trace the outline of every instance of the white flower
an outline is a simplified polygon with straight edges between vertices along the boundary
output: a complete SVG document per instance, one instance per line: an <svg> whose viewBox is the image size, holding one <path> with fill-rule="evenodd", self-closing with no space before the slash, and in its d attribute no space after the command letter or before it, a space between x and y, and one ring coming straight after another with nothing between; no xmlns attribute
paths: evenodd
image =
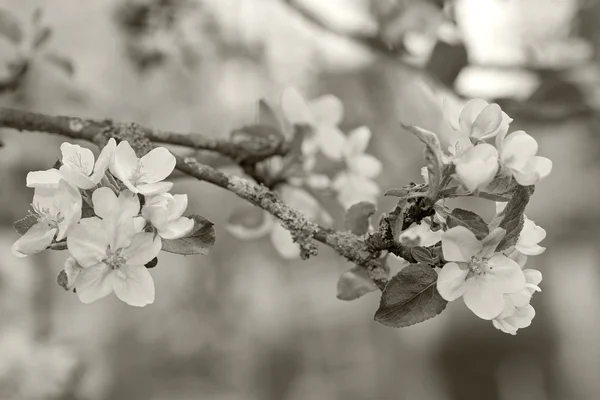
<svg viewBox="0 0 600 400"><path fill-rule="evenodd" d="M121 218L133 218L134 227L136 232L142 231L146 223L145 219L139 215L140 211L140 202L137 195L126 189L121 192L118 197L115 194L109 187L102 187L95 190L92 194L92 201L95 215L102 219L123 217Z"/></svg>
<svg viewBox="0 0 600 400"><path fill-rule="evenodd" d="M373 180L381 173L382 167L381 162L373 156L365 153L372 134L369 129L365 127L360 127L351 132L348 136L343 148L343 156L347 169L337 175L332 184L332 186L337 192L338 201L347 209L351 206L361 201L367 201L375 203L380 191L379 185Z"/></svg>
<svg viewBox="0 0 600 400"><path fill-rule="evenodd" d="M35 189L32 206L34 215L37 219L37 223L30 228L24 235L15 242L11 248L13 254L18 257L24 257L31 254L37 253L47 248L55 238L59 241L65 238L72 228L81 219L82 199L79 191L71 186L64 180L60 180L57 189L39 188Z"/></svg>
<svg viewBox="0 0 600 400"><path fill-rule="evenodd" d="M116 147L116 141L111 138L101 152L96 161L91 150L83 147L65 142L61 145L61 149L62 157L61 161L62 165L59 170L53 168L49 170L30 172L27 176L27 187L40 187L53 188L57 187L61 178L65 180L72 185L85 190L90 189L98 185L105 174Z"/></svg>
<svg viewBox="0 0 600 400"><path fill-rule="evenodd" d="M194 220L182 216L188 204L188 199L186 194L172 195L168 193L164 193L146 198L146 202L142 209L142 216L147 220L157 229L157 233L164 239L178 239L188 234L194 228Z"/></svg>
<svg viewBox="0 0 600 400"><path fill-rule="evenodd" d="M461 183L470 191L487 186L495 177L499 167L498 160L498 151L490 144L483 143L468 148L455 159L456 171L456 176Z"/></svg>
<svg viewBox="0 0 600 400"><path fill-rule="evenodd" d="M139 160L134 151L127 141L123 141L117 146L110 164L110 170L112 174L123 182L128 189L134 193L140 193L144 195L152 195L168 192L174 185L170 182L161 182L172 173L176 163L175 157L165 148L159 147L152 150Z"/></svg>
<svg viewBox="0 0 600 400"><path fill-rule="evenodd" d="M499 228L493 231L482 241L477 240L474 234L465 227L457 226L446 231L442 237L442 247L444 258L448 261L439 273L437 284L437 288L441 296L448 301L452 301L462 296L466 305L480 318L489 320L498 316L504 308L505 304L504 295L508 293L515 293L525 288L525 276L517 263L506 256L494 251L504 234L504 230Z"/></svg>
<svg viewBox="0 0 600 400"><path fill-rule="evenodd" d="M432 231L429 223L425 219L418 224L414 223L408 228L399 235L399 242L402 243L406 241L412 242L419 241L414 245L426 247L432 246L438 243L442 238L443 233L444 233L441 229L437 231Z"/></svg>
<svg viewBox="0 0 600 400"><path fill-rule="evenodd" d="M302 153L309 157L314 156L319 150L326 156L334 160L338 160L342 158L343 149L346 138L344 134L338 127L343 117L343 106L340 100L336 97L332 95L328 95L312 100L308 104L296 90L290 88L285 90L282 96L282 107L285 117L291 124L306 126L311 128L313 133L304 138Z"/></svg>
<svg viewBox="0 0 600 400"><path fill-rule="evenodd" d="M518 329L528 327L531 323L535 315L535 310L529 303L534 292L542 290L538 286L542 279L542 275L539 271L531 269L525 269L523 272L526 279L526 287L522 290L516 293L505 295L505 307L501 314L492 320L494 326L503 332L515 335Z"/></svg>
<svg viewBox="0 0 600 400"><path fill-rule="evenodd" d="M537 156L538 144L534 138L523 131L516 131L507 136L503 134L498 135L496 139L496 143L500 156L500 163L504 171L513 176L518 183L523 186L534 185L540 180L546 177L552 171L552 161L544 157Z"/></svg>
<svg viewBox="0 0 600 400"><path fill-rule="evenodd" d="M455 108L458 105L445 99L443 100L443 111L446 119L450 125L458 134L457 142L472 138L480 140L485 140L493 137L499 134L505 134L508 130L509 125L513 120L505 113L501 109L497 104L490 104L482 99L472 99L465 104L461 111Z"/></svg>
<svg viewBox="0 0 600 400"><path fill-rule="evenodd" d="M73 257L82 268L77 275L75 282L76 293L81 301L85 303L90 303L106 296L114 291L118 298L133 306L144 306L153 302L155 295L154 282L145 265L158 255L161 249L161 239L153 234L138 231L131 215L132 206L125 205L116 212L112 212L102 220L95 217L83 219L80 224L72 228L72 234L66 239L69 251ZM95 208L106 210L106 205L96 203Z"/></svg>

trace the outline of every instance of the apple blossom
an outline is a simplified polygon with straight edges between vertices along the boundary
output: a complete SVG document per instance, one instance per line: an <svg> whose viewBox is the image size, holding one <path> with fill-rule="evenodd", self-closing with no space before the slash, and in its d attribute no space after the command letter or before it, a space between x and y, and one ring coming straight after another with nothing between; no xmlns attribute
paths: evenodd
<svg viewBox="0 0 600 400"><path fill-rule="evenodd" d="M442 236L442 249L444 258L448 261L440 271L437 283L437 288L441 296L448 301L452 301L462 296L465 303L476 315L483 319L493 319L501 313L505 305L504 295L508 293L515 293L525 288L525 276L517 263L503 254L495 253L495 249L505 233L503 229L497 228L481 241L477 240L473 232L462 226L456 226L445 232Z"/></svg>
<svg viewBox="0 0 600 400"><path fill-rule="evenodd" d="M537 156L538 145L536 140L525 132L521 130L507 135L505 133L497 135L496 142L496 146L499 152L501 171L507 175L512 175L519 184L524 186L533 185L548 175L552 169L552 161L544 157Z"/></svg>
<svg viewBox="0 0 600 400"><path fill-rule="evenodd" d="M505 295L505 307L501 314L492 320L494 326L503 332L515 335L518 329L528 327L531 323L535 315L535 309L529 304L533 293L541 290L538 286L542 279L542 275L539 271L531 269L525 269L523 272L526 279L526 287L522 290L516 293Z"/></svg>
<svg viewBox="0 0 600 400"><path fill-rule="evenodd" d="M526 256L532 256L541 254L545 251L545 247L540 246L539 244L546 236L546 231L537 225L525 215L523 215L524 223L517 242L515 245L515 250ZM496 202L496 212L498 215L503 211L506 206L506 202Z"/></svg>
<svg viewBox="0 0 600 400"><path fill-rule="evenodd" d="M164 239L177 239L182 237L189 233L194 227L194 220L186 217L182 216L187 207L188 199L186 194L182 194L172 195L168 193L164 193L147 198L145 204L142 209L142 216L152 224L156 229L158 234Z"/></svg>
<svg viewBox="0 0 600 400"><path fill-rule="evenodd" d="M132 208L127 205L122 205L118 212L113 212L102 219L95 217L82 219L79 225L72 228L72 233L67 239L68 249L72 256L82 268L77 275L75 282L76 293L81 301L85 303L90 303L106 296L114 291L118 298L133 306L144 306L153 302L155 295L154 282L145 265L158 255L161 249L161 238L146 232L139 232L134 223L131 213ZM102 209L106 209L106 204L98 205Z"/></svg>
<svg viewBox="0 0 600 400"><path fill-rule="evenodd" d="M27 187L44 187L53 188L57 187L61 178L65 180L72 185L85 190L97 186L105 175L107 169L116 147L116 142L112 137L101 152L96 161L91 150L83 147L65 142L61 144L61 150L62 156L60 169L51 169L44 171L36 171L28 173L27 178Z"/></svg>
<svg viewBox="0 0 600 400"><path fill-rule="evenodd" d="M130 145L127 141L123 141L117 146L110 164L110 172L117 178L133 193L140 193L144 195L153 195L168 192L174 185L170 182L161 182L171 174L175 167L176 161L174 156L164 147L157 147L139 159Z"/></svg>
<svg viewBox="0 0 600 400"><path fill-rule="evenodd" d="M498 151L490 144L484 143L469 147L454 160L456 167L456 178L470 191L474 191L477 189L487 186L495 177L499 167L498 160Z"/></svg>
<svg viewBox="0 0 600 400"><path fill-rule="evenodd" d="M311 128L311 133L303 140L303 153L308 157L312 157L319 151L329 158L335 160L340 160L343 155L342 149L346 139L344 134L338 127L343 117L343 106L340 100L336 97L332 95L322 96L307 103L296 90L289 88L282 94L282 109L287 120L293 125L297 125L306 126Z"/></svg>
<svg viewBox="0 0 600 400"><path fill-rule="evenodd" d="M456 142L464 143L466 139L486 140L500 134L506 133L510 124L513 120L507 114L503 112L498 104L490 104L482 99L473 99L468 101L461 110L455 109L458 106L453 102L447 101L445 98L442 105L445 118L452 128L457 134Z"/></svg>
<svg viewBox="0 0 600 400"><path fill-rule="evenodd" d="M402 243L406 242L413 243L418 246L428 247L437 244L442 238L443 232L442 230L432 231L430 223L425 219L418 224L414 223L399 235L399 242Z"/></svg>
<svg viewBox="0 0 600 400"><path fill-rule="evenodd" d="M372 134L369 129L365 127L359 127L351 132L346 139L342 150L343 156L347 169L338 174L334 179L332 186L336 191L338 200L346 209L355 204L361 201L365 201L376 203L376 199L380 192L379 185L373 180L381 173L382 167L381 162L373 156L365 153Z"/></svg>
<svg viewBox="0 0 600 400"><path fill-rule="evenodd" d="M13 254L19 257L24 257L31 254L37 253L45 249L52 243L55 238L58 241L64 239L81 217L82 199L79 191L71 186L64 179L60 179L57 189L52 189L40 187L35 189L32 206L33 208L33 214L37 219L37 223L30 228L27 232L12 245L11 249Z"/></svg>
<svg viewBox="0 0 600 400"><path fill-rule="evenodd" d="M146 221L142 216L139 216L140 210L140 202L137 195L126 189L121 192L118 196L108 187L102 187L95 190L92 194L92 202L95 215L103 219L116 217L121 214L133 219L134 226L136 231L141 231L145 227Z"/></svg>

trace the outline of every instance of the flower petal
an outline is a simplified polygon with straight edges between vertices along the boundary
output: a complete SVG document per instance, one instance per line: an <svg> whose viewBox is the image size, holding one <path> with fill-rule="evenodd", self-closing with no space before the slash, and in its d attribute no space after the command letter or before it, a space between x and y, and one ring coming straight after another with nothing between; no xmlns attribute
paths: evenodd
<svg viewBox="0 0 600 400"><path fill-rule="evenodd" d="M168 203L168 216L169 220L174 220L182 216L186 209L188 204L188 199L187 194L178 194L170 196Z"/></svg>
<svg viewBox="0 0 600 400"><path fill-rule="evenodd" d="M521 267L514 261L502 254L497 254L488 260L487 265L489 272L487 275L489 281L503 293L514 293L524 289L526 281Z"/></svg>
<svg viewBox="0 0 600 400"><path fill-rule="evenodd" d="M502 123L502 110L498 104L489 104L478 114L473 123L471 129L470 136L484 140L492 137L496 135L500 126Z"/></svg>
<svg viewBox="0 0 600 400"><path fill-rule="evenodd" d="M32 188L43 188L56 189L60 180L63 179L58 169L53 169L42 171L34 171L27 174L26 182L26 186Z"/></svg>
<svg viewBox="0 0 600 400"><path fill-rule="evenodd" d="M454 262L446 263L439 273L437 283L437 289L440 294L445 300L450 301L455 300L463 295L467 289L468 286L466 280L469 271L468 268L460 268L460 265Z"/></svg>
<svg viewBox="0 0 600 400"><path fill-rule="evenodd" d="M553 165L552 161L550 159L543 157L537 156L533 159L535 160L534 169L537 173L539 177L539 180L543 179L549 175L552 169Z"/></svg>
<svg viewBox="0 0 600 400"><path fill-rule="evenodd" d="M117 146L111 159L109 167L111 173L127 185L130 181L133 174L137 169L139 160L130 144L126 141L122 141Z"/></svg>
<svg viewBox="0 0 600 400"><path fill-rule="evenodd" d="M100 262L105 258L107 248L110 243L110 239L104 229L100 229L94 224L87 225L86 223L73 226L67 239L67 246L70 253L82 267L87 268Z"/></svg>
<svg viewBox="0 0 600 400"><path fill-rule="evenodd" d="M479 114L488 106L488 102L482 99L472 99L466 103L463 109L460 114L459 119L459 124L462 131L470 135L473 124Z"/></svg>
<svg viewBox="0 0 600 400"><path fill-rule="evenodd" d="M456 174L458 178L468 190L472 191L485 186L491 182L495 176L498 170L498 152L491 144L479 144L468 149L460 155L456 162Z"/></svg>
<svg viewBox="0 0 600 400"><path fill-rule="evenodd" d="M122 255L127 261L127 265L144 265L157 256L160 251L162 246L162 242L160 237L156 237L151 233L142 232L134 235L128 248L123 248Z"/></svg>
<svg viewBox="0 0 600 400"><path fill-rule="evenodd" d="M167 149L163 147L159 147L152 150L140 159L142 176L141 177L141 181L146 184L160 182L169 176L173 171L176 164L176 160L172 153Z"/></svg>
<svg viewBox="0 0 600 400"><path fill-rule="evenodd" d="M17 257L23 257L40 252L47 248L52 242L57 232L57 229L44 222L39 222L34 225L11 246L11 253Z"/></svg>
<svg viewBox="0 0 600 400"><path fill-rule="evenodd" d="M536 314L534 308L530 305L526 305L526 306L518 308L516 312L512 315L504 319L504 321L514 328L518 329L525 328L531 325L532 321Z"/></svg>
<svg viewBox="0 0 600 400"><path fill-rule="evenodd" d="M54 198L55 206L59 211L62 218L58 224L58 231L57 240L61 240L66 236L69 229L80 221L82 213L82 199L80 191L68 184L65 180L61 180Z"/></svg>
<svg viewBox="0 0 600 400"><path fill-rule="evenodd" d="M110 294L113 290L113 274L111 269L105 263L97 263L82 269L77 276L75 283L76 293L81 302L88 304L93 302Z"/></svg>
<svg viewBox="0 0 600 400"><path fill-rule="evenodd" d="M194 227L194 220L186 217L181 217L169 222L164 228L158 230L159 235L164 239L168 239L171 240L180 238L186 236Z"/></svg>
<svg viewBox="0 0 600 400"><path fill-rule="evenodd" d="M310 101L308 107L312 115L317 126L324 125L335 126L339 125L343 117L343 105L340 99L333 95L329 94Z"/></svg>
<svg viewBox="0 0 600 400"><path fill-rule="evenodd" d="M294 242L291 233L286 229L279 223L275 223L273 227L271 234L271 240L275 248L282 258L287 259L294 259L300 257L300 249L298 244Z"/></svg>
<svg viewBox="0 0 600 400"><path fill-rule="evenodd" d="M524 269L523 272L525 276L526 280L526 283L529 284L537 286L542 280L542 274L540 271L532 269Z"/></svg>
<svg viewBox="0 0 600 400"><path fill-rule="evenodd" d="M88 177L92 172L94 167L95 159L92 151L79 145L74 145L67 142L63 142L60 147L62 155L62 164L70 167L75 170L79 171Z"/></svg>
<svg viewBox="0 0 600 400"><path fill-rule="evenodd" d="M342 158L344 149L346 142L346 137L340 129L334 126L319 126L316 133L319 146L319 148L324 155L333 160L339 160Z"/></svg>
<svg viewBox="0 0 600 400"><path fill-rule="evenodd" d="M501 161L507 168L522 170L525 165L535 156L538 150L538 145L535 139L524 131L520 130L521 131L516 131L507 136L504 141L501 156Z"/></svg>
<svg viewBox="0 0 600 400"><path fill-rule="evenodd" d="M70 165L62 165L59 170L62 178L72 185L85 190L90 189L98 184L94 182L86 175L79 169L75 168Z"/></svg>
<svg viewBox="0 0 600 400"><path fill-rule="evenodd" d="M136 191L146 196L150 196L165 193L169 191L173 186L173 182L168 182L162 181L164 182L159 182L139 185L136 189Z"/></svg>
<svg viewBox="0 0 600 400"><path fill-rule="evenodd" d="M371 132L369 128L364 126L355 129L349 133L347 139L346 144L344 150L344 156L349 159L359 156L365 153L367 149L369 142L371 138Z"/></svg>
<svg viewBox="0 0 600 400"><path fill-rule="evenodd" d="M118 269L114 274L113 286L116 295L119 299L132 306L142 307L155 301L155 288L153 279L148 269L141 265L130 265L128 264Z"/></svg>
<svg viewBox="0 0 600 400"><path fill-rule="evenodd" d="M90 179L97 184L99 183L104 176L116 149L116 142L114 138L110 138L108 142L105 146L101 151L95 164L93 172Z"/></svg>
<svg viewBox="0 0 600 400"><path fill-rule="evenodd" d="M95 190L92 194L92 201L94 209L94 213L101 218L107 218L114 215L119 209L119 203L116 195L110 188L106 187L102 187Z"/></svg>
<svg viewBox="0 0 600 400"><path fill-rule="evenodd" d="M489 284L487 280L477 277L473 278L469 279L469 285L463 296L464 301L468 308L472 311L479 317L486 320L490 320L498 316L503 311L505 303L504 294L495 284Z"/></svg>
<svg viewBox="0 0 600 400"><path fill-rule="evenodd" d="M473 232L462 226L455 226L442 234L442 247L444 258L448 261L469 262L473 256L477 255L482 250L482 244L477 239Z"/></svg>

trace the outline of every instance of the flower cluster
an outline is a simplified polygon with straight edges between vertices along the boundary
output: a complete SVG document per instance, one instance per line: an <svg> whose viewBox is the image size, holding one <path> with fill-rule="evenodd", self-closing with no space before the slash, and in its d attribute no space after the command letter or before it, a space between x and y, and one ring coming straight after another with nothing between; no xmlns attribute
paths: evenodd
<svg viewBox="0 0 600 400"><path fill-rule="evenodd" d="M164 181L175 168L175 157L166 149L159 146L139 159L127 140L118 144L111 138L96 160L91 150L65 142L61 147L62 157L57 167L49 170L30 172L27 177L27 186L35 189L29 228L12 246L12 252L20 257L40 252L48 247L66 245L70 254L65 266L68 288L74 288L80 300L85 303L91 303L114 292L119 299L133 306L143 306L154 301L155 293L154 282L146 267L158 254L162 247L162 240L172 240L184 237L194 229L194 220L183 216L187 203L187 195L173 195L168 192L174 184Z"/></svg>
<svg viewBox="0 0 600 400"><path fill-rule="evenodd" d="M286 174L286 180L273 188L287 204L301 211L308 217L325 225L331 225L332 219L319 200L317 194L321 193L335 196L340 205L345 209L361 201L375 202L381 191L375 179L382 171L382 164L378 159L366 152L371 136L370 130L365 127L359 127L346 135L339 127L343 117L343 106L340 100L332 95L326 95L308 102L294 89L288 89L282 95L281 110L274 127L279 131L284 132L288 138L300 133L303 138L297 152L286 158L274 157L266 161L272 175ZM231 221L226 230L241 240L255 239L268 235L279 254L286 259L293 259L300 256L299 246L295 243L290 232L280 225L270 214L263 212L261 216L255 219L261 221L253 226L237 221ZM246 214L257 212L254 210L247 210Z"/></svg>
<svg viewBox="0 0 600 400"><path fill-rule="evenodd" d="M444 113L449 124L455 132L445 158L446 163L454 165L456 170L456 177L466 189L472 192L485 187L497 176L511 176L522 186L534 185L549 174L552 168L552 163L548 158L537 156L538 145L535 139L522 130L516 131L509 134L509 126L512 120L497 104L489 104L483 99L474 99L467 102L462 111L454 110L450 102L444 102ZM485 141L495 139L495 147Z"/></svg>

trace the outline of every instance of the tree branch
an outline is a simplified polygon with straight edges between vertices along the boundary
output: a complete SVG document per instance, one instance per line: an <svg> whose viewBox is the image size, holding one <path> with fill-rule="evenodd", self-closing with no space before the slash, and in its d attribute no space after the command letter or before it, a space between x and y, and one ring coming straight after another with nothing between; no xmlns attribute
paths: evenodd
<svg viewBox="0 0 600 400"><path fill-rule="evenodd" d="M309 219L300 212L281 201L276 193L261 185L237 176L228 174L201 163L196 158L176 156L176 169L188 175L230 191L243 199L275 216L291 232L294 239L300 246L302 258L307 258L318 253L315 240L332 248L346 259L367 269L369 276L381 290L387 284L387 271L379 260L380 251L369 247L363 239L349 232L336 231L322 227ZM102 147L110 137L120 140L127 140L140 156L155 147L153 142L181 145L208 150L238 153L238 149L235 144L200 136L196 140L183 134L155 130L133 123L119 123L108 120L97 120L63 116L54 116L12 109L0 108L0 127L12 128L21 131L40 131L93 142Z"/></svg>

